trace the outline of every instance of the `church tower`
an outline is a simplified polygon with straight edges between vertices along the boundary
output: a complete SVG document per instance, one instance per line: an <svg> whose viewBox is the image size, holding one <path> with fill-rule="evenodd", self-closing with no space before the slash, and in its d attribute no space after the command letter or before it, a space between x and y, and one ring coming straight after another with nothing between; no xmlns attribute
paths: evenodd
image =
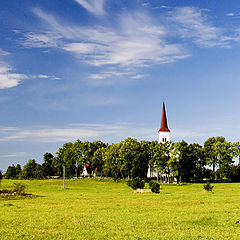
<svg viewBox="0 0 240 240"><path fill-rule="evenodd" d="M166 112L165 108L165 104L163 101L162 116L161 121L161 125L159 131L158 130L159 138L159 143L161 142L163 143L169 141L170 141L170 130L168 129L167 120Z"/></svg>

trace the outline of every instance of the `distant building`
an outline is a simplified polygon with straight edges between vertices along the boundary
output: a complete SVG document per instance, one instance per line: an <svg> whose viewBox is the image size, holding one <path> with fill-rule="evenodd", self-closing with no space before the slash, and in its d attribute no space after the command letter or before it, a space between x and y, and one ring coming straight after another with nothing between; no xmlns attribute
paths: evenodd
<svg viewBox="0 0 240 240"><path fill-rule="evenodd" d="M165 107L165 103L163 102L162 112L161 123L160 128L158 132L158 142L160 143L164 143L170 141L170 131L168 127L167 120L166 110ZM152 167L152 169L149 165L148 174L147 172L147 177L157 177L158 173L158 171L156 167ZM161 176L165 176L164 174Z"/></svg>
<svg viewBox="0 0 240 240"><path fill-rule="evenodd" d="M167 120L165 105L164 101L163 103L162 114L161 121L161 125L159 131L158 130L159 143L161 142L163 143L169 141L170 141L170 131L168 127Z"/></svg>

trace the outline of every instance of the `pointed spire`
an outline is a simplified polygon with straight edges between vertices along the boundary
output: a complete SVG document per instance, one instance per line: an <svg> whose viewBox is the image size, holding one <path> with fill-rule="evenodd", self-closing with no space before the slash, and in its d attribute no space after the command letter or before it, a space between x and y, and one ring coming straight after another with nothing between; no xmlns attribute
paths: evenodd
<svg viewBox="0 0 240 240"><path fill-rule="evenodd" d="M161 131L166 132L170 132L169 128L168 130L167 120L165 108L165 104L163 100L162 116L161 121L161 126L159 130L159 132Z"/></svg>

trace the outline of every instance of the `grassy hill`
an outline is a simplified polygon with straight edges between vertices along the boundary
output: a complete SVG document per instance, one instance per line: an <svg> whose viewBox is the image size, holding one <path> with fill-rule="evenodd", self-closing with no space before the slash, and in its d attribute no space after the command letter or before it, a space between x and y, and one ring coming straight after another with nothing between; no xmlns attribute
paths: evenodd
<svg viewBox="0 0 240 240"><path fill-rule="evenodd" d="M0 200L0 239L91 239L239 239L240 233L240 224L236 223L240 218L240 183L214 184L213 193L203 193L203 184L169 185L161 185L161 194L150 193L136 194L124 183L115 183L110 180L99 181L92 179L66 180L66 189L62 190L62 180L43 180L21 181L28 185L27 192L39 197L11 200ZM13 181L3 179L1 188L12 186Z"/></svg>

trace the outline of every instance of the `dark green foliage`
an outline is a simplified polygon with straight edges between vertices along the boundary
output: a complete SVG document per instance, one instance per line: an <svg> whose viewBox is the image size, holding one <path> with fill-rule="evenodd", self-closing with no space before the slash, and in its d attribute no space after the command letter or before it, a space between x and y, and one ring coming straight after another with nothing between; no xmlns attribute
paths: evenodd
<svg viewBox="0 0 240 240"><path fill-rule="evenodd" d="M36 163L34 159L30 160L25 164L27 165L24 165L22 170L21 173L20 178L23 179L43 179L43 174L42 170L41 165Z"/></svg>
<svg viewBox="0 0 240 240"><path fill-rule="evenodd" d="M0 171L0 183L1 185L1 181L3 176L1 169Z"/></svg>
<svg viewBox="0 0 240 240"><path fill-rule="evenodd" d="M21 167L18 163L15 167L15 165L9 166L5 174L5 178L8 179L19 179L19 178L21 171Z"/></svg>
<svg viewBox="0 0 240 240"><path fill-rule="evenodd" d="M152 180L151 182L150 180L149 186L152 192L157 193L161 192L160 191L160 186L157 182Z"/></svg>
<svg viewBox="0 0 240 240"><path fill-rule="evenodd" d="M46 152L43 157L44 161L42 165L42 169L43 175L45 178L48 177L53 176L55 175L55 171L53 163L54 157L51 153Z"/></svg>
<svg viewBox="0 0 240 240"><path fill-rule="evenodd" d="M231 181L236 182L240 182L240 165L233 165L231 171Z"/></svg>
<svg viewBox="0 0 240 240"><path fill-rule="evenodd" d="M149 182L149 186L151 189L152 184L156 181L152 180Z"/></svg>
<svg viewBox="0 0 240 240"><path fill-rule="evenodd" d="M143 180L141 178L138 177L134 178L134 179L130 181L128 185L132 188L135 189L139 189L137 188L143 189L145 184Z"/></svg>
<svg viewBox="0 0 240 240"><path fill-rule="evenodd" d="M149 166L150 166L150 172L154 171L158 173L157 179L161 178L165 175L165 181L170 182L173 177L177 178L180 183L181 181L188 182L202 182L204 178L211 179L240 181L239 167L233 166L233 157L240 157L240 143L237 142L233 144L226 141L224 137L209 138L204 144L204 148L198 144L189 144L183 140L183 141L173 144L170 142L163 143L144 141L139 142L135 139L129 137L119 143L108 145L100 141L91 142L87 141L83 142L78 140L74 143L65 143L58 151L55 158L51 153L44 153L44 161L42 165L37 164L35 160L31 160L23 167L22 172L19 164L15 166L9 166L5 176L7 178L16 179L20 178L25 179L47 178L51 176L63 176L63 166L65 166L66 176L68 178L81 176L83 166L87 166L88 175L92 177L94 172L99 176L111 177L115 180L122 179L134 179L137 177L141 179L146 179ZM211 171L206 168L210 165L214 167Z"/></svg>
<svg viewBox="0 0 240 240"><path fill-rule="evenodd" d="M214 186L211 185L209 181L205 184L204 185L203 187L205 191L212 191L212 190Z"/></svg>
<svg viewBox="0 0 240 240"><path fill-rule="evenodd" d="M18 196L19 195L24 195L25 194L25 190L27 186L27 185L24 184L20 182L14 182L13 188L13 192L16 192Z"/></svg>

